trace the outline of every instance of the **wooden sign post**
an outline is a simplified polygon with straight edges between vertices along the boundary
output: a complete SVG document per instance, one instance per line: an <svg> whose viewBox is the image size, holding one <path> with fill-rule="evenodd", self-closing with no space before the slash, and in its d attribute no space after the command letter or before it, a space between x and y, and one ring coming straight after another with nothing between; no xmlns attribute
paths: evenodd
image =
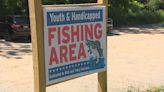
<svg viewBox="0 0 164 92"><path fill-rule="evenodd" d="M34 77L34 92L46 92L45 79L45 71L44 66L45 68L44 59L44 54L43 33L44 29L43 24L43 10L41 2L41 0L29 0L30 19L31 32L32 38L32 44L33 60Z"/></svg>
<svg viewBox="0 0 164 92"><path fill-rule="evenodd" d="M108 92L107 87L107 71L102 72L98 73L98 92ZM108 0L98 0L97 3L100 4L104 4L105 6L108 7ZM106 19L108 19L108 8L107 8L106 9ZM107 28L107 25L106 26ZM108 63L107 64L108 66Z"/></svg>
<svg viewBox="0 0 164 92"><path fill-rule="evenodd" d="M46 92L46 80L45 63L45 56L44 47L45 49L44 40L44 25L43 18L44 20L43 13L43 9L42 5L41 0L29 0L30 19L31 30L32 38L32 43L33 59L34 77L34 92ZM99 72L98 75L98 92L107 92L107 71L103 72ZM107 6L107 0L99 0L97 1L97 5L105 5ZM81 5L75 5L78 6L90 6L90 4L88 5L83 4ZM72 5L69 5L66 7L70 6ZM107 63L106 61L106 65L107 67ZM95 5L96 5L96 4L92 4ZM106 13L107 15L107 12Z"/></svg>

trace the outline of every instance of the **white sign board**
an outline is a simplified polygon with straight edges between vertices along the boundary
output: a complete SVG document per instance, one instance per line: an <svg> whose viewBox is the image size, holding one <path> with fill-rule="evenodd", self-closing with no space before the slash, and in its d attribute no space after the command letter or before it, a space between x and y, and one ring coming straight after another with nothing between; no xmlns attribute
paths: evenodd
<svg viewBox="0 0 164 92"><path fill-rule="evenodd" d="M46 81L46 85L48 85L59 82L71 79L77 77L97 72L106 71L106 60L107 62L106 51L106 11L105 6L87 6L85 7L68 7L52 8L44 7L44 39L45 63Z"/></svg>

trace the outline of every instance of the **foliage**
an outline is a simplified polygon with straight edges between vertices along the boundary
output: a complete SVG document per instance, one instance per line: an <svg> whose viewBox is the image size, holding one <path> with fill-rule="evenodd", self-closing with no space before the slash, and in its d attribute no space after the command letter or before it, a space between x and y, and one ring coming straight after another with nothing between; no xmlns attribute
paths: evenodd
<svg viewBox="0 0 164 92"><path fill-rule="evenodd" d="M109 4L109 17L111 17L112 18L114 22L114 26L129 25L141 24L154 23L159 23L164 22L164 0L108 0ZM0 16L10 15L14 15L14 14L18 15L23 14L28 15L28 0L1 0L0 7ZM61 4L72 4L77 3L75 4L84 3L94 3L98 0L42 0L42 4L46 5Z"/></svg>
<svg viewBox="0 0 164 92"><path fill-rule="evenodd" d="M149 0L145 6L147 9L151 10L155 11L153 10L164 9L164 1L162 0Z"/></svg>
<svg viewBox="0 0 164 92"><path fill-rule="evenodd" d="M0 16L10 15L19 14L28 14L28 7L27 0L1 0L0 7L0 13L1 11Z"/></svg>
<svg viewBox="0 0 164 92"><path fill-rule="evenodd" d="M114 22L114 26L130 25L143 24L157 23L161 23L164 22L164 9L163 4L164 6L164 1L162 0L110 0L109 3L110 1L109 13L109 17L111 17L112 18Z"/></svg>
<svg viewBox="0 0 164 92"><path fill-rule="evenodd" d="M11 15L15 15L13 14L19 15L23 14L24 15L28 15L28 0L1 0L0 7L0 16ZM42 0L42 3L45 5L61 4L66 4L81 3L86 3L91 2L89 3L93 2L92 3L96 2L96 0Z"/></svg>

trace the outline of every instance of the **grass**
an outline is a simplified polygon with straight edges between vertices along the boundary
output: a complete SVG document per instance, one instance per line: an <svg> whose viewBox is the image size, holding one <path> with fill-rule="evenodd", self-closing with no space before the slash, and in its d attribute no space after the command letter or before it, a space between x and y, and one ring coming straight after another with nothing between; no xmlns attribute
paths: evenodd
<svg viewBox="0 0 164 92"><path fill-rule="evenodd" d="M164 92L164 86L157 87L153 87L145 90L139 89L141 88L136 88L132 86L128 87L128 88L127 92Z"/></svg>

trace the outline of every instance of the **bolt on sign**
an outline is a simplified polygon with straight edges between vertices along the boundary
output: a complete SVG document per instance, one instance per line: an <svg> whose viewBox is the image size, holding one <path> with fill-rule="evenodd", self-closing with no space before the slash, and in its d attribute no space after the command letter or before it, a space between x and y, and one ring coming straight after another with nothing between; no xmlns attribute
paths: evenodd
<svg viewBox="0 0 164 92"><path fill-rule="evenodd" d="M46 83L46 85L48 85L59 82L67 80L85 75L93 73L98 72L106 71L106 63L107 59L106 54L106 11L105 6L98 6L68 7L53 8L49 8L45 6L44 9L44 41L45 61Z"/></svg>

